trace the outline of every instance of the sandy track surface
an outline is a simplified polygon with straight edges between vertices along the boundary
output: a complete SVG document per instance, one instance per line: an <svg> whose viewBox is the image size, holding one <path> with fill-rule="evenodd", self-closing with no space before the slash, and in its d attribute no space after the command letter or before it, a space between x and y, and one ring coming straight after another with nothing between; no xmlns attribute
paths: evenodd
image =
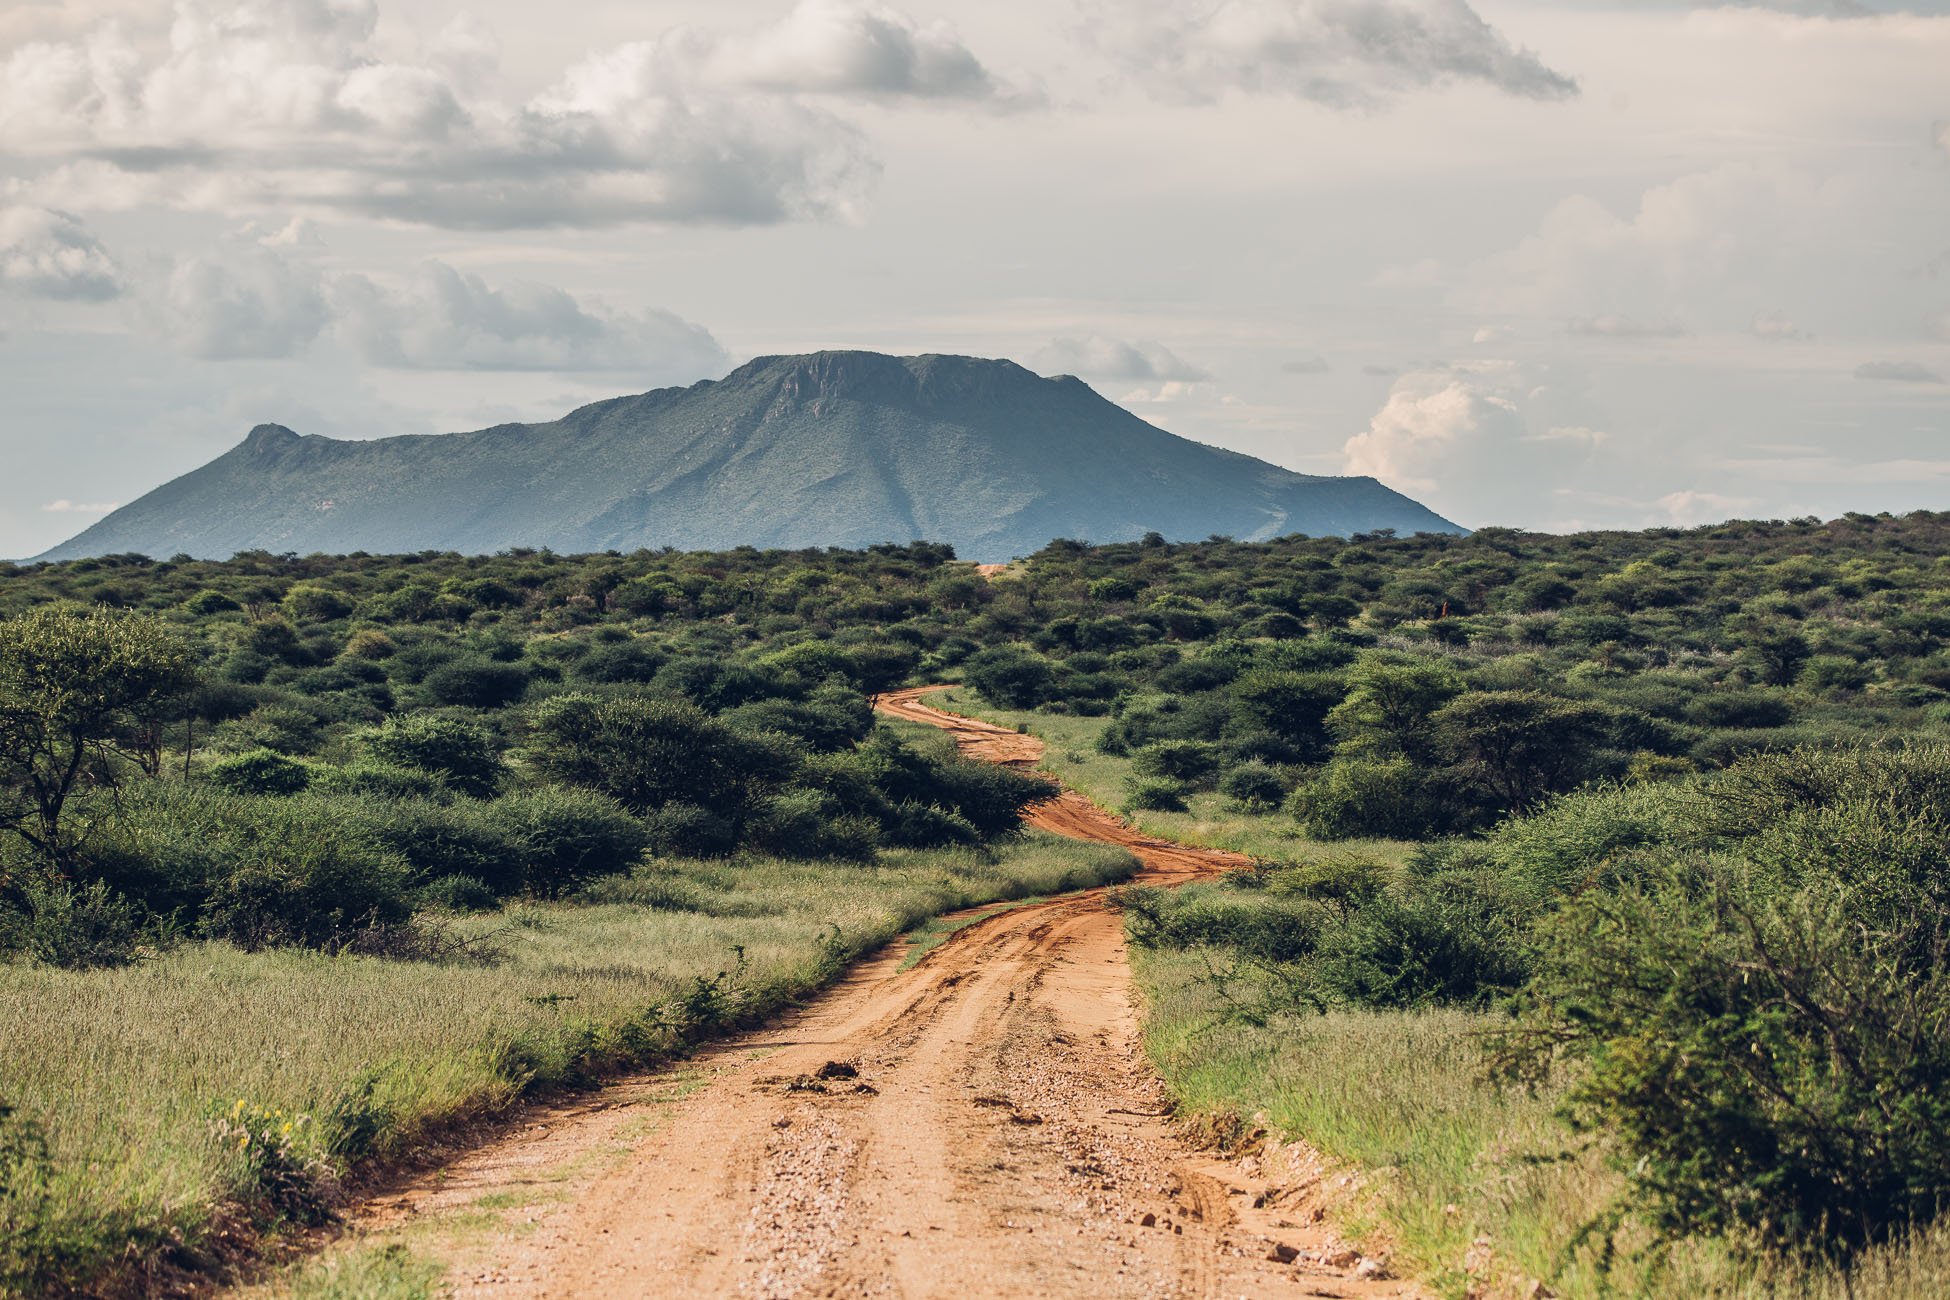
<svg viewBox="0 0 1950 1300"><path fill-rule="evenodd" d="M355 1236L409 1229L455 1265L449 1284L462 1296L984 1297L989 1296L1387 1296L1416 1294L1339 1241L1314 1204L1315 1188L1271 1183L1258 1158L1226 1159L1194 1149L1168 1124L1162 1087L1143 1062L1120 920L1098 890L992 912L904 971L898 945L780 1024L706 1051L685 1071L630 1080L569 1104L537 1111L528 1127L360 1210ZM1031 818L1049 830L1129 846L1153 881L1183 880L1236 866L1241 859L1146 838L1072 793ZM882 697L882 712L947 728L973 756L1024 764L1041 755L1034 738L929 709L916 689Z"/></svg>

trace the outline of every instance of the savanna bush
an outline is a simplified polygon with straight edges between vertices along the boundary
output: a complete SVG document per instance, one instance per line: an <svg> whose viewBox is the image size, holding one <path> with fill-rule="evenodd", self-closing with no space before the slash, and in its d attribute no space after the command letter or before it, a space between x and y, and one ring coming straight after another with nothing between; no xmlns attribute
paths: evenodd
<svg viewBox="0 0 1950 1300"><path fill-rule="evenodd" d="M1555 1060L1572 1061L1569 1113L1580 1126L1616 1135L1627 1172L1660 1227L1673 1235L1714 1231L1747 1246L1846 1253L1934 1217L1950 1199L1950 946L1950 750L1925 747L1865 752L1803 752L1747 760L1682 805L1676 842L1643 847L1616 889L1586 889L1544 923L1525 1029L1512 1039L1510 1060L1536 1070Z"/></svg>
<svg viewBox="0 0 1950 1300"><path fill-rule="evenodd" d="M221 790L244 795L289 795L301 793L311 784L313 773L310 767L269 748L260 748L248 752L223 758L210 765L204 773L207 780Z"/></svg>

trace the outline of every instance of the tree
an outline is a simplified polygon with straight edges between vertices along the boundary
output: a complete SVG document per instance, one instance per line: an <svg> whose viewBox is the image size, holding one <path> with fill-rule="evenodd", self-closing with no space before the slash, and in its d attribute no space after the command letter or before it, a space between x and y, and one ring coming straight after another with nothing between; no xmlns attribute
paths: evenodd
<svg viewBox="0 0 1950 1300"><path fill-rule="evenodd" d="M1366 752L1384 756L1399 754L1423 761L1430 747L1430 717L1464 689L1458 674L1446 664L1431 661L1395 662L1372 656L1363 658L1348 672L1348 696L1327 717L1327 725L1341 741L1343 752Z"/></svg>
<svg viewBox="0 0 1950 1300"><path fill-rule="evenodd" d="M22 837L59 869L65 869L75 847L62 818L75 787L85 779L114 780L117 763L130 757L164 717L169 704L192 687L194 674L191 649L156 617L123 615L103 608L85 612L69 608L45 607L0 623L0 801L0 825Z"/></svg>
<svg viewBox="0 0 1950 1300"><path fill-rule="evenodd" d="M1436 740L1464 782L1484 794L1497 811L1527 812L1549 795L1574 788L1588 778L1610 718L1602 708L1526 690L1473 692L1452 700L1433 716Z"/></svg>
<svg viewBox="0 0 1950 1300"><path fill-rule="evenodd" d="M742 735L686 700L638 696L603 698L582 695L553 696L536 709L530 755L538 769L556 780L601 791L637 813L651 812L675 803L700 806L738 823L758 795L783 783L800 760L790 743L779 737Z"/></svg>

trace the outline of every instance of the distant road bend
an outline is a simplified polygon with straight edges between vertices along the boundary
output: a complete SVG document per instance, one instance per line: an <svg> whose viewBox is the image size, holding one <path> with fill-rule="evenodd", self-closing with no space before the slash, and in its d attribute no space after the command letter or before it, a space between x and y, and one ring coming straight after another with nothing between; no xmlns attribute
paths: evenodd
<svg viewBox="0 0 1950 1300"><path fill-rule="evenodd" d="M486 1202L521 1205L519 1225L474 1248L451 1251L453 1293L464 1296L1048 1297L1379 1297L1417 1294L1406 1284L1368 1275L1310 1204L1308 1191L1267 1185L1256 1163L1195 1150L1168 1123L1162 1087L1144 1062L1120 919L1095 889L1003 911L963 929L907 971L897 944L784 1022L701 1052L687 1090L662 1071L547 1110L531 1125L360 1211L354 1223L377 1230ZM1129 847L1150 883L1184 882L1242 864L1240 857L1143 837L1071 791L1029 818L1047 831ZM1000 763L1035 763L1040 740L927 707L924 687L882 696L882 713L945 728L970 755Z"/></svg>

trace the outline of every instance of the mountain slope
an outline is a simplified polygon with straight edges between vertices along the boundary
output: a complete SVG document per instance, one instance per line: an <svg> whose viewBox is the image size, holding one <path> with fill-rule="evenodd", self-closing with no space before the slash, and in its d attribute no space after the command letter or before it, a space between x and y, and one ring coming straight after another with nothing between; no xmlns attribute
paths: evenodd
<svg viewBox="0 0 1950 1300"><path fill-rule="evenodd" d="M609 549L844 546L922 539L951 542L965 559L999 560L1034 551L1056 537L1129 541L1152 529L1174 538L1344 534L1390 527L1402 532L1462 530L1372 479L1307 476L1168 434L1109 402L1076 378L1043 379L1010 362L941 356L897 358L858 351L756 359L722 380L597 402L549 424L500 426L475 432L342 442L262 424L231 452L121 508L40 559L132 552L220 557L245 549L306 552L453 550L480 554L519 545L582 553Z"/></svg>

